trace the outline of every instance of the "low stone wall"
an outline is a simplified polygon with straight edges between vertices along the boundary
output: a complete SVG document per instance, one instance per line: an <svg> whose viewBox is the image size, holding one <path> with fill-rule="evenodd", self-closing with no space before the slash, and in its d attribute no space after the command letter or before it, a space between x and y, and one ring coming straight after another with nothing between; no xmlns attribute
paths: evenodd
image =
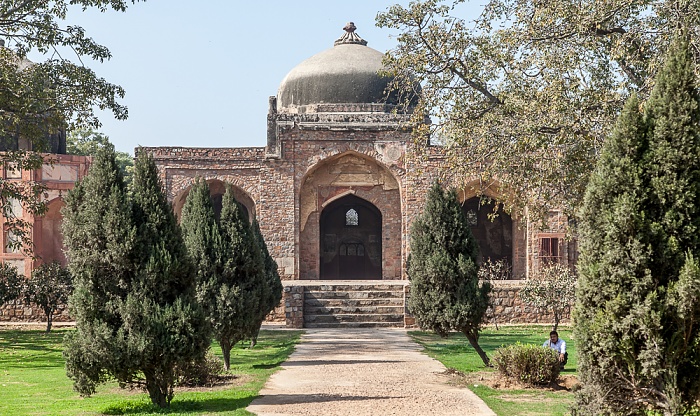
<svg viewBox="0 0 700 416"><path fill-rule="evenodd" d="M0 307L0 322L46 322L46 316L41 308L33 304L28 305L23 303L20 299L19 300L11 301ZM68 313L67 305L61 305L54 313L53 322L69 322L73 320Z"/></svg>
<svg viewBox="0 0 700 416"><path fill-rule="evenodd" d="M555 322L551 313L544 313L537 309L524 304L519 295L520 290L524 287L524 282L520 280L509 280L505 281L492 281L492 289L491 296L492 306L487 310L486 324L523 324L532 323L549 324ZM285 323L288 328L303 328L304 287L285 285L281 303L267 317L266 322ZM11 301L0 308L0 322L33 322L46 320L43 311L35 305L26 305L20 301ZM68 322L72 321L65 304L57 310L54 316L54 322ZM410 315L406 306L405 311L405 327L415 327L415 318ZM410 294L410 285L406 285L403 290L407 305ZM569 322L570 316L565 316L562 322Z"/></svg>
<svg viewBox="0 0 700 416"><path fill-rule="evenodd" d="M547 324L554 323L554 319L553 315L527 305L521 299L519 293L524 286L524 281L520 280L506 280L502 281L492 281L491 306L487 311L487 323L492 324L509 324L542 323ZM569 322L570 317L568 314L562 318L562 322Z"/></svg>

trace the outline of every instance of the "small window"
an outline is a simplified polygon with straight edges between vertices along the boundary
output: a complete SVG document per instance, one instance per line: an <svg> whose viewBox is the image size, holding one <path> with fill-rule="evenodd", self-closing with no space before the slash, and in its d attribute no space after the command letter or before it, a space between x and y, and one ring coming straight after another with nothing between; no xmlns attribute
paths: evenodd
<svg viewBox="0 0 700 416"><path fill-rule="evenodd" d="M357 211L353 209L351 209L346 212L345 218L346 216L346 226L358 226L359 224L359 219Z"/></svg>
<svg viewBox="0 0 700 416"><path fill-rule="evenodd" d="M10 179L21 179L22 177L22 172L21 168L16 164L18 163L10 162L6 162L5 165L5 178Z"/></svg>
<svg viewBox="0 0 700 416"><path fill-rule="evenodd" d="M23 208L21 203L18 199L14 198L10 198L6 207L7 211L4 214L6 218L14 218L21 219L23 215Z"/></svg>
<svg viewBox="0 0 700 416"><path fill-rule="evenodd" d="M6 230L4 236L4 253L20 253L19 240L12 231Z"/></svg>
<svg viewBox="0 0 700 416"><path fill-rule="evenodd" d="M540 240L540 245L539 256L542 263L545 264L561 263L560 239L555 237L541 237Z"/></svg>

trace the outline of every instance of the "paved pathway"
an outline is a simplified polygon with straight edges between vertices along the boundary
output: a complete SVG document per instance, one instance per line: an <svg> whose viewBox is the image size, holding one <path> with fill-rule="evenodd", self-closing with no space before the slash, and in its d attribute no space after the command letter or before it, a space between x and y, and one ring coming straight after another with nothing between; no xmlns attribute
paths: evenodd
<svg viewBox="0 0 700 416"><path fill-rule="evenodd" d="M445 366L421 353L421 347L410 340L405 331L397 329L307 329L295 351L283 365L281 370L273 375L247 410L260 416L313 415L333 416L346 415L358 416L367 415L495 415L476 395L467 388L450 385L450 376L444 374Z"/></svg>

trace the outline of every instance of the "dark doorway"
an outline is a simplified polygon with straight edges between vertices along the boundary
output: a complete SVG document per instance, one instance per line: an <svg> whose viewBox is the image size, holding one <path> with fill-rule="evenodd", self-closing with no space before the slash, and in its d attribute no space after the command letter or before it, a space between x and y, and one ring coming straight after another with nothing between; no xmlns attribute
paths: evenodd
<svg viewBox="0 0 700 416"><path fill-rule="evenodd" d="M499 261L503 261L512 266L512 245L513 247L512 229L513 223L511 218L503 209L502 204L498 204L497 210L494 201L474 197L464 202L462 208L469 224L472 232L479 245L479 265L489 259L493 262Z"/></svg>
<svg viewBox="0 0 700 416"><path fill-rule="evenodd" d="M320 280L335 280L382 279L382 248L381 244L382 226L382 219L381 212L371 203L353 195L348 195L331 203L322 211L320 219Z"/></svg>

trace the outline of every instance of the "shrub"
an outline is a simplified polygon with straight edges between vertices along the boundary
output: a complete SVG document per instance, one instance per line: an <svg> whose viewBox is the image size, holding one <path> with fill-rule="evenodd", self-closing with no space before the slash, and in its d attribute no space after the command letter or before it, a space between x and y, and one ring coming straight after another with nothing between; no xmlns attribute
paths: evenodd
<svg viewBox="0 0 700 416"><path fill-rule="evenodd" d="M217 357L209 350L205 356L183 364L178 369L178 379L177 384L181 386L195 387L202 386L210 386L215 383L224 370L224 365L222 360Z"/></svg>
<svg viewBox="0 0 700 416"><path fill-rule="evenodd" d="M478 277L482 280L510 280L512 277L512 266L507 259L493 260L489 258L480 265L478 272Z"/></svg>
<svg viewBox="0 0 700 416"><path fill-rule="evenodd" d="M509 378L518 380L525 383L533 385L547 385L557 380L560 373L560 363L557 354L554 350L537 345L516 343L516 344L503 347L497 349L493 356L493 361L499 373Z"/></svg>

